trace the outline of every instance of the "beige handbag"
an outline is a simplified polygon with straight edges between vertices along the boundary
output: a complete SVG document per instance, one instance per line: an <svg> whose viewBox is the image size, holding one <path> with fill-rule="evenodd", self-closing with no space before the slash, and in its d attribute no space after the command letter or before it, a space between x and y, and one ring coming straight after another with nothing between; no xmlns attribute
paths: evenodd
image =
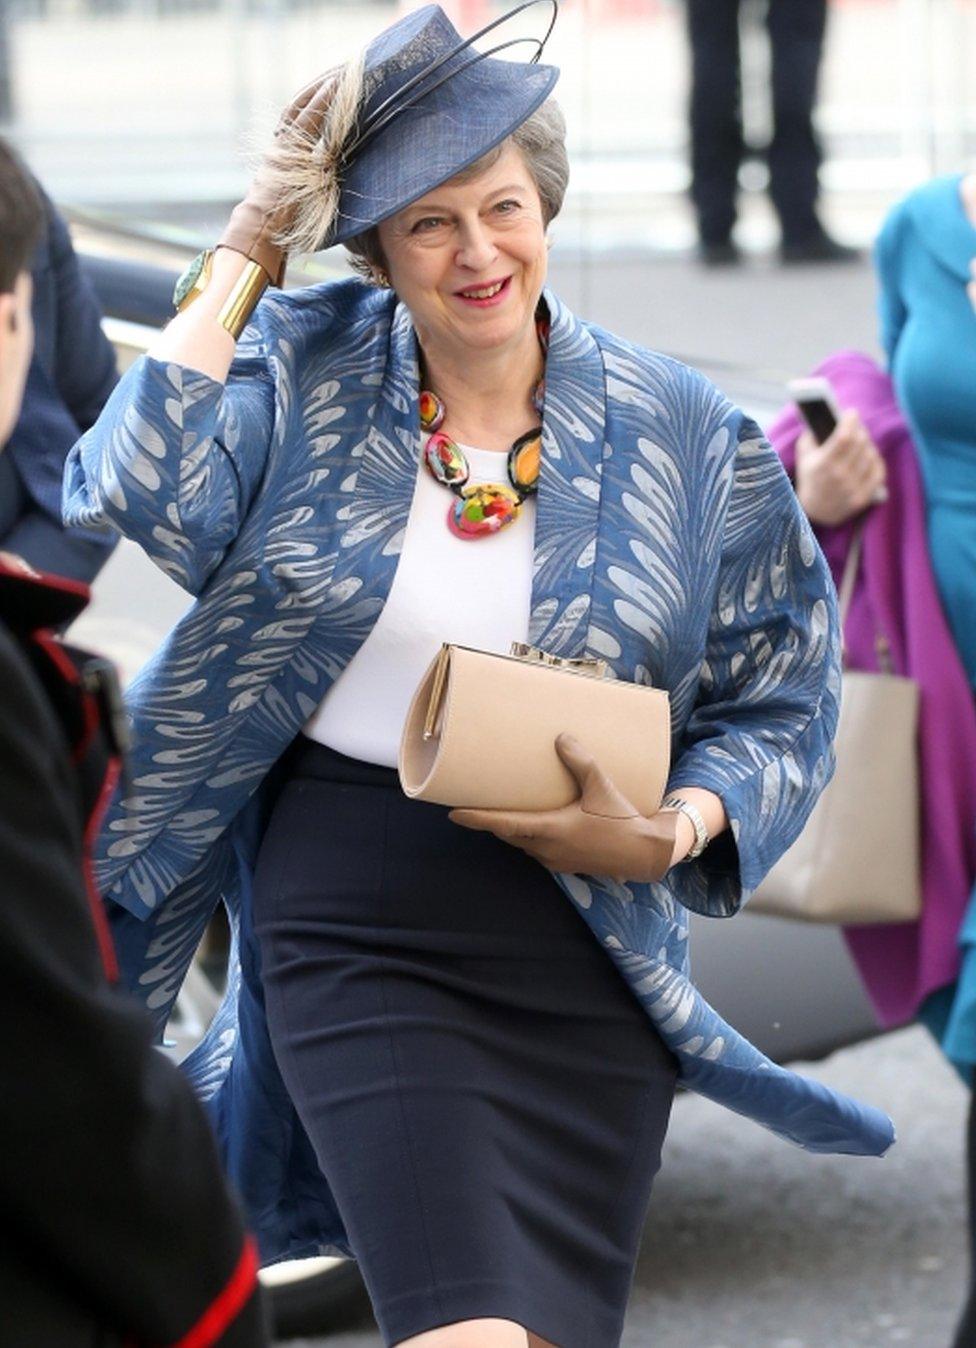
<svg viewBox="0 0 976 1348"><path fill-rule="evenodd" d="M402 788L407 796L457 807L526 810L556 809L569 803L580 794L574 777L560 760L553 745L560 732L570 732L591 752L616 786L642 814L650 816L660 808L670 764L670 712L667 692L607 677L604 661L567 661L516 642L508 656L445 644L423 677L410 706L400 743L399 771Z"/></svg>
<svg viewBox="0 0 976 1348"><path fill-rule="evenodd" d="M857 925L917 920L921 910L917 736L919 689L913 680L891 674L844 671L840 717L835 744L836 771L813 810L801 835L769 873L747 905L747 911L808 921ZM860 560L863 535L863 523L852 538L839 595L842 627L846 621ZM885 638L877 638L881 665L890 667Z"/></svg>

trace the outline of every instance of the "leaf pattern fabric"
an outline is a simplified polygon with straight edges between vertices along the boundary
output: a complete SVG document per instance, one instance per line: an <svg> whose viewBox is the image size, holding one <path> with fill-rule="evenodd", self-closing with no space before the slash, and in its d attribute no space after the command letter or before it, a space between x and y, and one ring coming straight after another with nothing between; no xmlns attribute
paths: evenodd
<svg viewBox="0 0 976 1348"><path fill-rule="evenodd" d="M163 1024L207 917L220 901L232 912L240 960L220 1017L187 1066L212 1108L228 1161L269 1258L345 1246L339 1219L277 1074L263 1018L256 950L248 928L247 886L276 762L371 630L393 582L420 454L417 346L409 314L392 296L352 280L266 297L241 342L225 388L193 370L143 358L125 375L98 422L70 453L64 507L72 525L112 523L198 599L135 681L128 696L136 743L127 786L108 813L99 847L98 876L112 899L118 944L129 979ZM755 426L698 372L579 321L548 291L550 322L529 640L558 655L603 657L616 677L669 689L674 754L669 789L701 785L722 796L732 827L699 860L676 867L660 885L627 885L592 876L556 876L679 1060L682 1082L811 1150L882 1155L894 1137L885 1115L774 1064L734 1031L698 993L689 974L687 909L723 918L737 910L798 833L830 773L840 685L836 608L826 567L780 463Z"/></svg>

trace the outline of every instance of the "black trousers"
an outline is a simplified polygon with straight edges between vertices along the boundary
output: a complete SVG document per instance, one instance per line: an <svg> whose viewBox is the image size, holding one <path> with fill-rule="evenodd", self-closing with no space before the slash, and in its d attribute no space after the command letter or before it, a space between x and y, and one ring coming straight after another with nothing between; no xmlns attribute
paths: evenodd
<svg viewBox="0 0 976 1348"><path fill-rule="evenodd" d="M737 174L746 149L742 128L739 32L740 0L686 0L692 59L690 119L692 174L692 194L702 243L713 244L727 242L736 218ZM820 231L816 213L820 152L812 121L826 25L827 0L768 0L766 19L772 50L772 95L774 132L768 151L771 197L780 220L784 242L804 242Z"/></svg>

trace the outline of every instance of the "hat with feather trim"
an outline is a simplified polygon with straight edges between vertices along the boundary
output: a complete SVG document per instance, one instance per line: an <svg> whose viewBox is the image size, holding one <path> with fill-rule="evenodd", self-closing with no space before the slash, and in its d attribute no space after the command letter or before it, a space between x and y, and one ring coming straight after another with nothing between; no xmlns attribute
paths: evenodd
<svg viewBox="0 0 976 1348"><path fill-rule="evenodd" d="M463 40L438 4L430 4L407 15L377 36L366 49L363 65L364 96L349 145L343 149L339 166L340 195L335 219L319 247L328 247L369 229L457 175L511 135L548 97L559 76L558 68L537 62L557 14L556 0L548 0L554 12L547 33L540 39L519 38L502 41L485 53L474 49L474 42L540 0L530 0L491 23L470 39ZM493 59L493 53L529 40L538 48L529 62Z"/></svg>

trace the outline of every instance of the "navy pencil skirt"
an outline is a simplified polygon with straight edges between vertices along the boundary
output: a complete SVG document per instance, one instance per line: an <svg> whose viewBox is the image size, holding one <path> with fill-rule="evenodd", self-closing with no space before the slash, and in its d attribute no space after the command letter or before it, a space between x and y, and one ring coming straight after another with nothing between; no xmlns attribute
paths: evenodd
<svg viewBox="0 0 976 1348"><path fill-rule="evenodd" d="M549 873L515 847L451 824L444 808L406 799L392 770L355 761L302 738L295 748L259 854L253 899L270 1031L280 1069L338 1205L387 1345L441 1325L480 1317L508 1318L562 1348L613 1348L619 1341L641 1233L673 1098L676 1064L627 986Z"/></svg>

